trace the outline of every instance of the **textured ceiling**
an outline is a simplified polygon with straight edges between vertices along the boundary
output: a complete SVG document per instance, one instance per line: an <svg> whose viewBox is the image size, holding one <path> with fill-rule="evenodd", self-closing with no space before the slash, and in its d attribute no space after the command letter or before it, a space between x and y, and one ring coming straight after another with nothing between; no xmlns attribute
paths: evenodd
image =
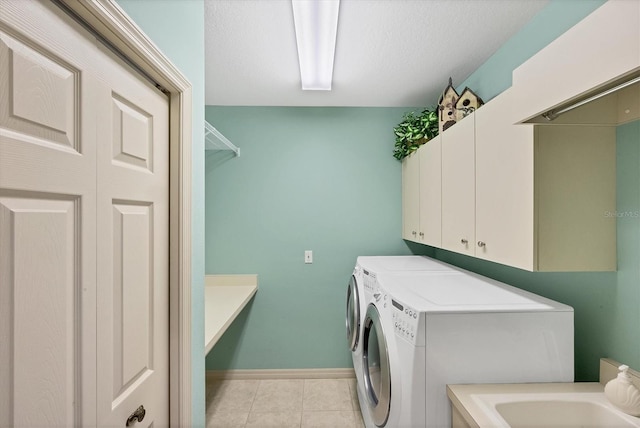
<svg viewBox="0 0 640 428"><path fill-rule="evenodd" d="M547 4L548 0L342 0L340 6L332 91L301 91L293 17L290 0L205 0L206 105L279 106L424 106L434 104L451 76L455 86L464 80Z"/></svg>

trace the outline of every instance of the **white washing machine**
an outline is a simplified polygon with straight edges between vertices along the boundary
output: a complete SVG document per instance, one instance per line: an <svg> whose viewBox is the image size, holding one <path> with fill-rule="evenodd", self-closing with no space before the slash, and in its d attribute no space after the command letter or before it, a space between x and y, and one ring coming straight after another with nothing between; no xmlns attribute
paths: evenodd
<svg viewBox="0 0 640 428"><path fill-rule="evenodd" d="M362 325L367 307L377 293L377 274L385 272L406 272L451 271L455 269L453 266L425 256L361 256L357 258L355 267L347 288L346 311L346 328L348 345L352 353L353 365L359 385L362 380L362 346L361 342L362 332Z"/></svg>
<svg viewBox="0 0 640 428"><path fill-rule="evenodd" d="M449 427L451 423L450 408L446 394L446 384L475 383L573 382L574 373L573 308L470 272L459 270L455 272L436 272L382 273L377 275L380 297L369 304L362 326L362 384L359 388L359 400L366 427Z"/></svg>

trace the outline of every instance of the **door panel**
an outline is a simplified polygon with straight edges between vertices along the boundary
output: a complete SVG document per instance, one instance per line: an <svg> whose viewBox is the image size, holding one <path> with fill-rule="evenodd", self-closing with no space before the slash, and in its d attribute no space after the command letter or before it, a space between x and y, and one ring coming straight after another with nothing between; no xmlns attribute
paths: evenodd
<svg viewBox="0 0 640 428"><path fill-rule="evenodd" d="M52 195L29 195L25 193L0 191L0 253L2 261L0 272L0 323L3 339L0 354L0 370L3 386L0 390L0 426L73 426L76 421L74 402L78 377L75 368L78 362L78 348L80 344L76 334L79 326L78 309L79 281L74 273L78 270L78 198L58 198Z"/></svg>
<svg viewBox="0 0 640 428"><path fill-rule="evenodd" d="M113 110L113 162L123 167L132 166L145 169L153 172L152 166L153 154L153 128L152 117L146 112L141 110L129 102L123 97L116 94L112 94Z"/></svg>
<svg viewBox="0 0 640 428"><path fill-rule="evenodd" d="M122 202L113 206L114 278L114 305L113 310L114 332L114 399L140 378L153 368L151 360L153 341L150 318L153 302L150 262L153 256L151 253L153 245L149 235L153 227L150 207L132 205Z"/></svg>
<svg viewBox="0 0 640 428"><path fill-rule="evenodd" d="M0 392L0 426L121 426L141 403L148 411L140 426L168 426L168 361L168 99L151 84L141 78L51 2L3 2L0 31L0 376L11 381Z"/></svg>
<svg viewBox="0 0 640 428"><path fill-rule="evenodd" d="M2 81L4 95L0 100L0 124L6 128L38 139L38 143L56 147L79 151L79 71L45 49L36 49L0 30L0 68L3 74L12 78Z"/></svg>
<svg viewBox="0 0 640 428"><path fill-rule="evenodd" d="M105 70L115 78L99 83L99 108L97 169L98 173L98 300L98 335L101 339L98 345L98 426L123 425L128 416L142 404L147 414L139 426L168 426L168 348L168 183L168 99L148 82L126 73L127 67L105 49L104 54L110 58Z"/></svg>
<svg viewBox="0 0 640 428"><path fill-rule="evenodd" d="M18 20L21 11L12 10L33 7L36 2L13 2L4 5L0 24L0 345L0 426L85 426L95 423L95 367L80 361L95 361L95 233L96 209L95 186L95 116L80 113L80 104L90 105L94 94L89 75L82 79L80 70L64 57L53 43L51 37L34 40L8 23L37 27L37 20Z"/></svg>

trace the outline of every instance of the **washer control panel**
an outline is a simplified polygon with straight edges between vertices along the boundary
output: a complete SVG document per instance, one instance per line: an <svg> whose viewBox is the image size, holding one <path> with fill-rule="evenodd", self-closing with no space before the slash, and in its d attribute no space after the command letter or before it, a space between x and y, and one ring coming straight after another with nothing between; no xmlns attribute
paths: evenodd
<svg viewBox="0 0 640 428"><path fill-rule="evenodd" d="M391 298L394 329L397 335L415 345L417 344L417 340L419 325L419 313L414 309Z"/></svg>
<svg viewBox="0 0 640 428"><path fill-rule="evenodd" d="M383 308L387 308L388 296L380 286L377 280L376 274L363 269L363 281L365 293L370 296L369 303L375 303L378 307L378 309Z"/></svg>
<svg viewBox="0 0 640 428"><path fill-rule="evenodd" d="M370 272L365 269L362 270L363 275L363 279L364 287L365 291L371 294L374 294L378 292L378 287L376 273Z"/></svg>

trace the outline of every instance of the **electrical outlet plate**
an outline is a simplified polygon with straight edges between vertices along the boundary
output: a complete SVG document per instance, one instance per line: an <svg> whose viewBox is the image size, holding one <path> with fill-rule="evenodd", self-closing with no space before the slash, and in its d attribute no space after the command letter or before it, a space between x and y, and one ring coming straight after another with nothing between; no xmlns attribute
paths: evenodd
<svg viewBox="0 0 640 428"><path fill-rule="evenodd" d="M304 254L304 258L305 264L309 264L313 263L313 255L312 250L305 250Z"/></svg>

